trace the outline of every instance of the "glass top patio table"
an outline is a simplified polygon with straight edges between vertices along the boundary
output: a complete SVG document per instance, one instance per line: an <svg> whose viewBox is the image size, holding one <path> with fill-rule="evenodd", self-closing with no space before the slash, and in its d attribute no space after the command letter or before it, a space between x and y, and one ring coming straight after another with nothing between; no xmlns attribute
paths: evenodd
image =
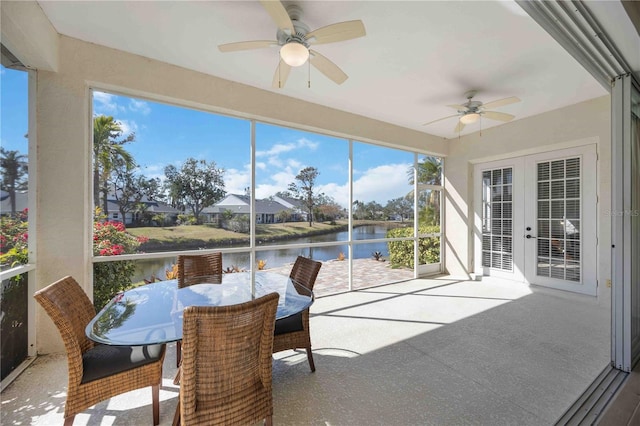
<svg viewBox="0 0 640 426"><path fill-rule="evenodd" d="M255 287L253 295L250 280L251 273L245 272L193 278L189 286L178 289L177 280L162 281L141 286L119 293L97 314L87 326L85 331L88 338L101 344L131 346L167 343L182 340L182 312L186 306L224 306L246 302L276 291L280 295L275 319L281 319L298 313L309 307L313 302L313 293L302 285L294 283L288 276L262 271L255 273Z"/></svg>

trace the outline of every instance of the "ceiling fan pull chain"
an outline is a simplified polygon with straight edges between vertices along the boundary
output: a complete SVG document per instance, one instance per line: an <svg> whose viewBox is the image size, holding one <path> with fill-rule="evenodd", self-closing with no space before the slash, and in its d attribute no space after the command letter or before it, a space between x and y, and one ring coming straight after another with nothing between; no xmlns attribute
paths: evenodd
<svg viewBox="0 0 640 426"><path fill-rule="evenodd" d="M279 59L278 66L278 88L280 89L282 88L281 73L281 64Z"/></svg>
<svg viewBox="0 0 640 426"><path fill-rule="evenodd" d="M311 87L310 82L310 70L311 68L310 63L310 59L307 60L308 66L308 88L310 88Z"/></svg>

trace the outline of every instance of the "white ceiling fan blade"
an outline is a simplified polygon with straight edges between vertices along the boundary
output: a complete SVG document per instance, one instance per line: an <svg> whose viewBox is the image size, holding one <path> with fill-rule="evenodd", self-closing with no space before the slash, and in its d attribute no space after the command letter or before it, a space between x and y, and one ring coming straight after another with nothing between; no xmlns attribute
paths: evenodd
<svg viewBox="0 0 640 426"><path fill-rule="evenodd" d="M260 0L260 2L269 14L278 27L282 30L286 32L290 35L294 33L294 28L290 17L288 13L282 3L278 0Z"/></svg>
<svg viewBox="0 0 640 426"><path fill-rule="evenodd" d="M507 105L514 103L520 102L520 99L517 97L509 97L507 98L506 98L489 102L482 105L485 109L491 109Z"/></svg>
<svg viewBox="0 0 640 426"><path fill-rule="evenodd" d="M366 34L363 22L359 20L353 20L332 24L307 33L306 37L309 42L313 44L322 44L343 41L365 36Z"/></svg>
<svg viewBox="0 0 640 426"><path fill-rule="evenodd" d="M272 86L274 88L284 88L286 82L290 73L291 67L287 64L281 59L273 77Z"/></svg>
<svg viewBox="0 0 640 426"><path fill-rule="evenodd" d="M467 109L467 107L463 105L455 104L451 105L445 105L448 107L453 108L459 111L466 111Z"/></svg>
<svg viewBox="0 0 640 426"><path fill-rule="evenodd" d="M429 125L434 123L437 122L447 119L455 117L458 117L457 113L456 115L453 115L445 117L435 120L434 120L430 122L424 123L423 126Z"/></svg>
<svg viewBox="0 0 640 426"><path fill-rule="evenodd" d="M494 120L506 122L513 120L516 116L509 114L500 112L492 111L486 111L481 114L486 118L488 118Z"/></svg>
<svg viewBox="0 0 640 426"><path fill-rule="evenodd" d="M277 46L277 41L271 40L257 40L255 41L249 41L229 43L220 45L218 47L221 52L230 52L255 49L264 48L272 46Z"/></svg>
<svg viewBox="0 0 640 426"><path fill-rule="evenodd" d="M460 120L454 129L454 133L459 133L464 129L465 125L466 124L461 121Z"/></svg>
<svg viewBox="0 0 640 426"><path fill-rule="evenodd" d="M336 65L331 61L316 51L310 49L310 63L315 67L322 73L327 77L336 83L341 84L348 79L348 76Z"/></svg>

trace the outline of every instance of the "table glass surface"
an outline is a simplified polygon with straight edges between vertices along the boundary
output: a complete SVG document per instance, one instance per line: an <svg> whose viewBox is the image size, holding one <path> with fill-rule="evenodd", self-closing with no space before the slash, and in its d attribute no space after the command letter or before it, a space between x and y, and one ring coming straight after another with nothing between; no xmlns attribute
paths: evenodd
<svg viewBox="0 0 640 426"><path fill-rule="evenodd" d="M178 289L176 280L162 281L145 285L119 293L98 313L86 327L86 334L88 338L99 343L111 345L142 345L166 343L182 339L182 311L187 306L224 306L243 303L276 291L280 295L275 319L282 319L300 312L309 307L313 301L313 295L310 290L294 282L287 276L266 272L255 272L255 292L253 296L250 281L250 273L233 273L214 276L196 277L189 286Z"/></svg>

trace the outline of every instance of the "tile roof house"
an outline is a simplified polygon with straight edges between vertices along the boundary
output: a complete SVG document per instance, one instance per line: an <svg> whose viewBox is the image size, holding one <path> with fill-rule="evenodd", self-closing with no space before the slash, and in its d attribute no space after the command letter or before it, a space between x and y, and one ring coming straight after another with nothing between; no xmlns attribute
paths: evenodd
<svg viewBox="0 0 640 426"><path fill-rule="evenodd" d="M158 215L165 215L164 223L155 225L161 225L174 224L177 218L178 214L182 213L180 210L160 201L153 200L143 197L140 202L146 206L144 211L129 212L125 213L125 218L120 211L118 201L112 193L107 200L108 216L109 220L122 222L126 225L139 224L142 222L151 220L151 217Z"/></svg>
<svg viewBox="0 0 640 426"><path fill-rule="evenodd" d="M267 199L256 199L255 208L256 223L260 224L267 223L276 223L282 221L278 214L285 211L291 215L289 221L298 221L303 219L296 219L300 217L297 207L290 203L277 197L273 200ZM230 212L234 215L250 215L250 197L245 195L233 194L228 194L224 199L212 206L205 208L202 213L206 222L216 222L220 219L220 215L226 211Z"/></svg>

